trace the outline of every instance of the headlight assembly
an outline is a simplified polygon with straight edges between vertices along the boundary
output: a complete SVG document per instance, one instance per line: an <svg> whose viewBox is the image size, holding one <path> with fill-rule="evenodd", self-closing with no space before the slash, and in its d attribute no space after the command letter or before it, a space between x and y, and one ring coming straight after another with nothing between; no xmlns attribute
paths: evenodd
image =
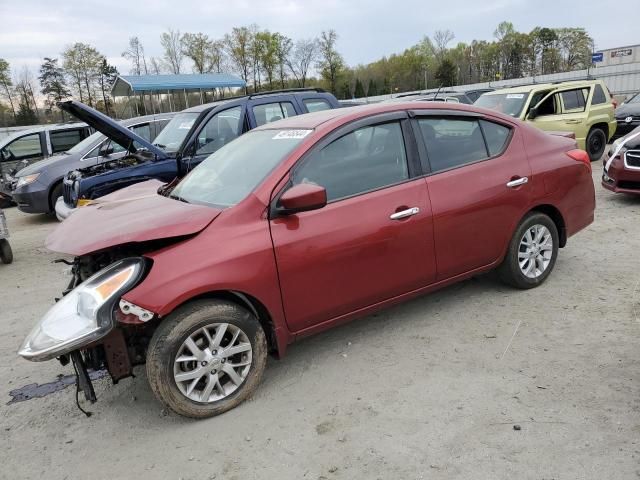
<svg viewBox="0 0 640 480"><path fill-rule="evenodd" d="M15 188L20 188L20 187L28 185L36 181L37 179L40 175L40 173L37 173L29 175L19 177Z"/></svg>
<svg viewBox="0 0 640 480"><path fill-rule="evenodd" d="M66 295L47 312L29 334L18 353L26 359L33 361L41 361L50 359L72 351L102 338L113 328L113 309L120 297L134 286L141 279L145 269L145 261L141 258L128 258L114 263L98 272Z"/></svg>

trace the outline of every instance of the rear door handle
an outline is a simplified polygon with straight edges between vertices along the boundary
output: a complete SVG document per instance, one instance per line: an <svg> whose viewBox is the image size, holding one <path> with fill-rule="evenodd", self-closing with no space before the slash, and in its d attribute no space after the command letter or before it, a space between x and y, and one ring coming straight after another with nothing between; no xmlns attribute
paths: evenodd
<svg viewBox="0 0 640 480"><path fill-rule="evenodd" d="M506 183L506 186L510 188L514 188L518 186L526 184L528 181L528 177L521 177L510 181Z"/></svg>
<svg viewBox="0 0 640 480"><path fill-rule="evenodd" d="M393 220L398 220L412 216L418 214L420 210L418 207L413 207L408 209L397 212L393 214L391 214L389 218Z"/></svg>
<svg viewBox="0 0 640 480"><path fill-rule="evenodd" d="M564 121L566 122L564 123L569 124L577 124L581 123L581 120L577 119L569 119Z"/></svg>

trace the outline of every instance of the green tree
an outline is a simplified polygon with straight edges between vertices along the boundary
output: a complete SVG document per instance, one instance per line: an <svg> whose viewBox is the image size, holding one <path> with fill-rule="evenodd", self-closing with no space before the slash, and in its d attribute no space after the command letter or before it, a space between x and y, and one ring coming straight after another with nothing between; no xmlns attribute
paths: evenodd
<svg viewBox="0 0 640 480"><path fill-rule="evenodd" d="M226 35L224 40L229 57L234 67L244 81L248 83L250 73L251 73L252 62L251 53L252 33L248 27L234 27L231 33ZM245 93L249 92L246 86L245 87Z"/></svg>
<svg viewBox="0 0 640 480"><path fill-rule="evenodd" d="M183 54L189 58L194 62L194 72L201 74L210 72L213 68L211 60L211 51L213 46L213 42L206 34L200 33L193 34L191 33L185 33L182 38L182 42Z"/></svg>
<svg viewBox="0 0 640 480"><path fill-rule="evenodd" d="M439 82L439 86L445 87L452 86L456 84L457 71L457 66L447 58L444 58L441 62L436 71L435 76L436 80Z"/></svg>
<svg viewBox="0 0 640 480"><path fill-rule="evenodd" d="M354 94L355 98L362 98L366 96L362 82L358 78L356 81Z"/></svg>
<svg viewBox="0 0 640 480"><path fill-rule="evenodd" d="M109 99L111 89L116 80L118 73L117 69L112 65L108 64L106 57L103 57L100 69L99 80L100 91L101 91L103 101L104 111L107 115L111 115L110 108L111 104L110 97Z"/></svg>
<svg viewBox="0 0 640 480"><path fill-rule="evenodd" d="M377 85L374 79L370 79L367 92L367 96L378 96Z"/></svg>
<svg viewBox="0 0 640 480"><path fill-rule="evenodd" d="M8 62L0 57L0 85L2 88L2 96L9 102L15 121L17 114L13 100L12 84L10 67Z"/></svg>
<svg viewBox="0 0 640 480"><path fill-rule="evenodd" d="M57 103L71 96L71 92L67 86L64 71L58 64L58 59L45 57L43 63L40 68L40 74L38 78L41 86L41 93L46 96L45 104L47 111L51 112ZM61 121L64 121L64 114L60 110Z"/></svg>
<svg viewBox="0 0 640 480"><path fill-rule="evenodd" d="M320 72L321 77L327 82L332 93L337 94L337 85L338 77L345 66L344 59L336 49L336 43L339 35L332 29L327 31L322 32L318 42L320 59L317 66Z"/></svg>
<svg viewBox="0 0 640 480"><path fill-rule="evenodd" d="M82 43L76 43L63 51L63 68L65 72L72 80L74 86L80 98L80 102L86 102L90 106L94 106L95 97L94 93L96 81L100 74L103 57L95 48L90 45Z"/></svg>
<svg viewBox="0 0 640 480"><path fill-rule="evenodd" d="M272 35L275 46L275 54L277 61L278 76L282 88L285 88L285 83L287 79L287 68L288 60L293 44L292 40L283 34L277 33Z"/></svg>

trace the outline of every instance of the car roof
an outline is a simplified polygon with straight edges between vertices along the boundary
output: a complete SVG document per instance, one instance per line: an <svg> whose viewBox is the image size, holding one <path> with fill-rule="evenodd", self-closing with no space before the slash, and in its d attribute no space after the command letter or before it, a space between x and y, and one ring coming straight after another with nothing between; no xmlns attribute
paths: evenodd
<svg viewBox="0 0 640 480"><path fill-rule="evenodd" d="M295 129L316 129L322 125L330 128L336 125L378 114L405 111L427 110L444 111L448 110L455 114L456 111L460 111L492 116L513 123L514 118L491 110L484 109L461 103L431 102L424 102L407 101L394 103L380 103L327 110L290 117L263 125L254 130Z"/></svg>
<svg viewBox="0 0 640 480"><path fill-rule="evenodd" d="M17 131L6 137L0 138L0 147L2 147L15 139L26 135L48 131L54 131L62 129L87 127L86 123L78 122L73 122L69 123L51 124L41 125L26 129L22 129Z"/></svg>
<svg viewBox="0 0 640 480"><path fill-rule="evenodd" d="M563 82L553 83L531 84L497 89L497 90L487 92L483 95L492 95L510 93L528 93L533 91L544 90L567 87L585 85L583 86L588 86L601 82L598 80L575 80Z"/></svg>
<svg viewBox="0 0 640 480"><path fill-rule="evenodd" d="M315 95L325 97L330 94L321 89L306 88L302 89L298 89L280 90L260 92L254 94L237 96L191 107L181 111L180 113L188 112L199 113L205 112L223 105L228 106L242 105L250 100L282 96L300 96Z"/></svg>

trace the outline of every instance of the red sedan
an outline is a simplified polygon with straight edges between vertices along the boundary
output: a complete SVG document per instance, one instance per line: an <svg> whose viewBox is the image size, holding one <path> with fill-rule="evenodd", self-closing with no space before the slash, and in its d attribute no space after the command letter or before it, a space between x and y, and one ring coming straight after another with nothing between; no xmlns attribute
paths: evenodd
<svg viewBox="0 0 640 480"><path fill-rule="evenodd" d="M282 358L289 342L494 268L506 283L524 289L538 286L548 277L566 240L594 221L595 196L588 156L571 139L553 136L500 113L458 104L404 103L340 109L293 117L258 128L218 150L176 185L152 181L117 192L75 212L46 241L50 249L75 256L74 277L63 298L50 309L26 340L19 354L28 359L74 361L85 397L96 400L86 369L106 367L115 381L131 374L133 365L145 363L150 384L157 397L176 413L196 418L220 414L244 401L258 385L269 353Z"/></svg>

